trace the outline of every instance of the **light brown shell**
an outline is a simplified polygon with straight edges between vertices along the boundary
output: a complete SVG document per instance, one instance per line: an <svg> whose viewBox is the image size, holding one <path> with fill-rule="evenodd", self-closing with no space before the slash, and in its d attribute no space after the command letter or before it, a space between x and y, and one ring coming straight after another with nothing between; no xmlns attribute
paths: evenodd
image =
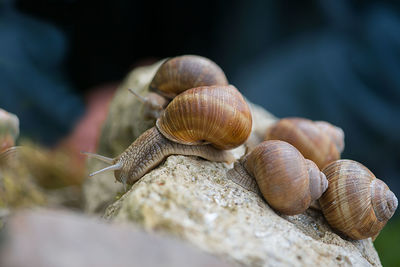
<svg viewBox="0 0 400 267"><path fill-rule="evenodd" d="M325 121L315 121L314 123L324 132L330 136L332 140L335 144L340 154L341 153L342 153L344 149L344 132L341 128L331 124Z"/></svg>
<svg viewBox="0 0 400 267"><path fill-rule="evenodd" d="M327 182L325 177L311 161L305 159L295 147L286 142L275 140L265 141L258 145L245 159L244 165L249 174L254 177L263 196L270 206L276 210L284 214L291 215L302 213L310 206L311 201L320 197L327 187ZM317 190L312 193L311 190Z"/></svg>
<svg viewBox="0 0 400 267"><path fill-rule="evenodd" d="M335 142L328 133L322 130L320 126L312 121L307 119L299 118L284 118L279 121L268 129L264 140L283 140L293 145L302 153L304 157L311 160L316 163L319 168L323 168L327 164L333 161L340 159L340 152L337 147Z"/></svg>
<svg viewBox="0 0 400 267"><path fill-rule="evenodd" d="M169 59L162 64L158 70L150 84L150 89L160 93L167 97L172 98L184 91L191 88L203 86L220 85L228 85L227 79L221 68L214 62L204 57L193 55L183 55L185 56L180 56Z"/></svg>
<svg viewBox="0 0 400 267"><path fill-rule="evenodd" d="M386 223L393 215L397 207L397 199L384 182L376 178L370 170L358 162L350 160L338 160L326 166L323 170L329 182L329 187L319 200L323 213L330 226L345 235L357 240L377 236Z"/></svg>
<svg viewBox="0 0 400 267"><path fill-rule="evenodd" d="M183 144L205 144L210 143L217 148L222 149L232 149L244 143L250 135L252 124L252 119L249 107L243 97L234 86L204 86L190 89L182 93L172 100L163 113L157 121L156 126L165 137L172 141Z"/></svg>

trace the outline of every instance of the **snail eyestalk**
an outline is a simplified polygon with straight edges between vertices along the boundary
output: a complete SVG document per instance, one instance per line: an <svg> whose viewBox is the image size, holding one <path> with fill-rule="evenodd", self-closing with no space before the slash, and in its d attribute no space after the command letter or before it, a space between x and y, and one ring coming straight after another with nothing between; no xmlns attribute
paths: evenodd
<svg viewBox="0 0 400 267"><path fill-rule="evenodd" d="M97 154L88 152L80 152L83 154L88 156L89 157L95 158L99 160L108 164L110 164L112 165L102 169L89 174L89 177L91 177L95 175L106 171L115 170L119 170L122 168L122 164L119 162L115 163L114 160L114 159Z"/></svg>
<svg viewBox="0 0 400 267"><path fill-rule="evenodd" d="M112 165L98 171L94 172L88 175L91 177L95 175L106 171L115 170L120 170L122 168L122 164L120 163L115 163L117 164Z"/></svg>
<svg viewBox="0 0 400 267"><path fill-rule="evenodd" d="M149 102L148 99L138 94L134 91L132 90L134 89L128 88L129 91L135 96L136 96L141 103L146 104Z"/></svg>
<svg viewBox="0 0 400 267"><path fill-rule="evenodd" d="M81 152L81 154L83 154L89 157L95 158L106 163L110 164L114 164L114 160L111 158L107 157L97 154L89 152Z"/></svg>
<svg viewBox="0 0 400 267"><path fill-rule="evenodd" d="M146 97L144 97L140 95L135 92L130 88L127 89L144 105L144 117L150 119L155 119L159 118L164 109L168 103L169 101L164 97L153 92L149 92Z"/></svg>

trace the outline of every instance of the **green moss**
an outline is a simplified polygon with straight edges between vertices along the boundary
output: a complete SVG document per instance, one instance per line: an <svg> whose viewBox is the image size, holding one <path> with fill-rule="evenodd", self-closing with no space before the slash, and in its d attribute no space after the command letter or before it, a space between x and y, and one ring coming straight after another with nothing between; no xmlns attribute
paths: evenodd
<svg viewBox="0 0 400 267"><path fill-rule="evenodd" d="M400 266L400 216L395 217L397 218L392 218L384 228L381 232L377 239L375 240L374 245L380 257L383 266L387 267L388 266Z"/></svg>
<svg viewBox="0 0 400 267"><path fill-rule="evenodd" d="M7 171L1 173L0 178L0 208L25 208L27 207L44 205L46 201L45 195L43 193L31 180L28 174L22 171L19 170Z"/></svg>

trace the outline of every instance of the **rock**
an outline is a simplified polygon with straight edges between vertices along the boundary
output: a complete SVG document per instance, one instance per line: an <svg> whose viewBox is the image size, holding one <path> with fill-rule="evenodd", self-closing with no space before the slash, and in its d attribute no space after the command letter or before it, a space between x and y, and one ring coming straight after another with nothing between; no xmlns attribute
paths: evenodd
<svg viewBox="0 0 400 267"><path fill-rule="evenodd" d="M4 237L0 241L0 266L7 267L62 267L111 266L115 267L130 266L188 266L189 261L191 266L231 266L215 257L205 253L194 247L179 240L170 237L150 234L137 228L118 225L109 225L96 219L88 218L82 215L65 212L40 210L35 212L25 212L14 215L7 223L4 232Z"/></svg>
<svg viewBox="0 0 400 267"><path fill-rule="evenodd" d="M74 161L61 151L47 149L38 145L28 143L25 145L12 147L0 153L0 208L12 209L19 208L28 208L36 206L67 207L82 208L82 188L83 174L70 166L74 166Z"/></svg>
<svg viewBox="0 0 400 267"><path fill-rule="evenodd" d="M44 191L35 183L34 178L31 174L27 168L17 167L10 167L0 164L0 210L4 209L6 212L10 209L23 208L27 208L35 206L40 206L47 205L48 201ZM2 158L2 153L0 153L0 161ZM1 215L0 220L1 222Z"/></svg>
<svg viewBox="0 0 400 267"><path fill-rule="evenodd" d="M339 266L381 266L379 258L370 239L355 241L343 239L332 231L319 211L309 209L305 213L294 216L281 216L272 210L259 196L240 187L224 177L228 167L222 163L215 163L191 157L181 156L170 156L163 165L146 175L129 190L126 194L107 209L105 218L111 221L139 224L149 231L155 230L169 233L186 240L204 250L245 266Z"/></svg>

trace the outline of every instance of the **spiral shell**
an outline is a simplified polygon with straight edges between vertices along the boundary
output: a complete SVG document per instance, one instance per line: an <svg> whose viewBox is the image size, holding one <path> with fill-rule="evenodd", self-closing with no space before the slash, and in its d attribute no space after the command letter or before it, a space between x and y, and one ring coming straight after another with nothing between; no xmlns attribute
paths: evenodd
<svg viewBox="0 0 400 267"><path fill-rule="evenodd" d="M15 145L15 142L18 137L19 133L19 120L17 116L4 110L0 108L0 152L5 150Z"/></svg>
<svg viewBox="0 0 400 267"><path fill-rule="evenodd" d="M344 133L342 129L329 123L325 121L315 121L316 126L321 130L330 136L331 140L333 141L337 148L339 153L342 153L344 149Z"/></svg>
<svg viewBox="0 0 400 267"><path fill-rule="evenodd" d="M338 160L327 165L323 170L329 182L329 186L325 193L320 198L319 202L324 215L330 226L343 234L357 240L376 236L392 216L397 208L398 202L396 197L390 190L384 182L376 178L370 170L358 162L350 160Z"/></svg>
<svg viewBox="0 0 400 267"><path fill-rule="evenodd" d="M167 97L172 98L184 91L191 88L203 86L218 85L228 85L227 79L221 68L214 62L204 57L193 55L185 55L172 58L164 62L160 67L150 84L150 89L158 92Z"/></svg>
<svg viewBox="0 0 400 267"><path fill-rule="evenodd" d="M312 161L306 160L296 148L288 143L276 140L265 141L258 145L245 159L244 165L249 174L254 177L263 196L270 206L276 210L284 214L291 215L302 213L310 206L311 201L320 197L327 187L327 182L324 174L320 172L316 165Z"/></svg>
<svg viewBox="0 0 400 267"><path fill-rule="evenodd" d="M332 139L331 133L324 130L326 125L321 126L321 122L317 124L311 120L300 118L284 118L279 121L268 129L264 140L283 140L293 145L302 153L304 157L311 160L316 163L319 168L323 168L327 164L340 158L340 150L336 145L339 141ZM341 144L344 144L343 139Z"/></svg>
<svg viewBox="0 0 400 267"><path fill-rule="evenodd" d="M250 134L252 125L252 119L250 110L244 98L234 86L207 86L189 89L177 96L167 107L156 123L157 129L167 138L172 141L183 144L205 144L210 143L217 148L222 149L231 149L244 143Z"/></svg>

